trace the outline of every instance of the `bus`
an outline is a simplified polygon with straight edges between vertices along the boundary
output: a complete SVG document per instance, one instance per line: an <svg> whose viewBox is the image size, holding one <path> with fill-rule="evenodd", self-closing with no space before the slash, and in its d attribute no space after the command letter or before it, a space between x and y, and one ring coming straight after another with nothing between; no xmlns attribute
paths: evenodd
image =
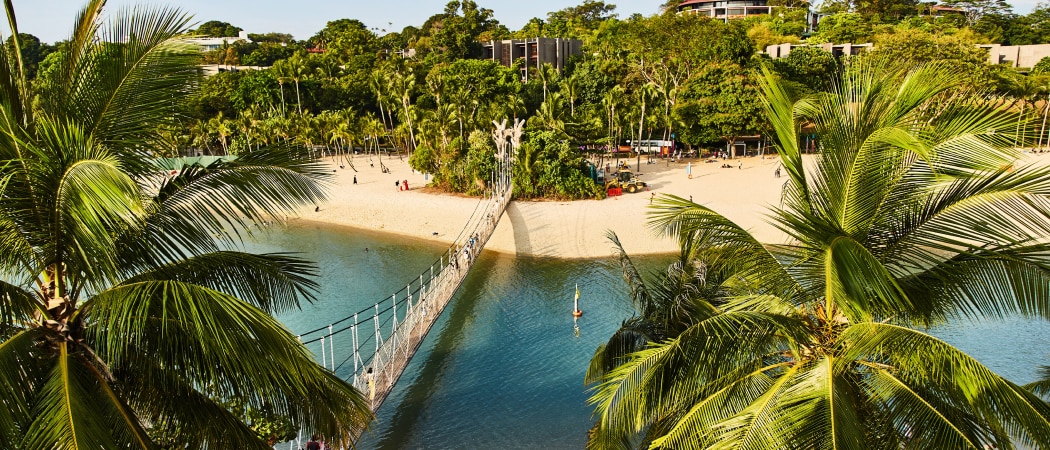
<svg viewBox="0 0 1050 450"><path fill-rule="evenodd" d="M627 147L633 151L637 149L638 152L644 154L657 153L661 155L667 155L674 151L674 141L668 140L645 140L637 141L638 145L633 144L636 141L626 140L627 145L622 147Z"/></svg>

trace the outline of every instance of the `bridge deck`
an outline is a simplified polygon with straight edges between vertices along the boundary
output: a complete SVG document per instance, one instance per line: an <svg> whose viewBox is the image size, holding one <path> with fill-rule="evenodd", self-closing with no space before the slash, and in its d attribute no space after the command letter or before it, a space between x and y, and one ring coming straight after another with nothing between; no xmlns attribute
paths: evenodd
<svg viewBox="0 0 1050 450"><path fill-rule="evenodd" d="M375 355L367 366L362 366L354 378L354 385L369 399L373 413L377 411L389 394L432 327L468 275L477 258L494 231L506 207L510 193L509 189L505 195L492 199L466 243L453 246L438 275L422 286L418 300L413 305L410 301L408 310L392 333L384 339Z"/></svg>

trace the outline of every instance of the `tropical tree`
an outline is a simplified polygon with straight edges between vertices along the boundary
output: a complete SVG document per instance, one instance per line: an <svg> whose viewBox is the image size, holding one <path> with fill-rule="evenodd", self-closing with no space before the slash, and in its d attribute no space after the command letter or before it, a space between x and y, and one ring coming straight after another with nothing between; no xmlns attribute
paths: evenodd
<svg viewBox="0 0 1050 450"><path fill-rule="evenodd" d="M0 403L0 448L158 448L153 436L177 436L182 448L269 448L243 418L223 405L285 417L291 427L324 433L332 442L349 446L351 432L363 428L369 418L367 403L352 386L318 364L290 332L269 314L297 307L315 291L315 265L290 255L245 253L233 249L253 224L323 198L318 182L324 171L294 149L265 149L209 165L160 170L150 161L158 130L176 125L171 103L184 101L197 76L198 51L180 40L190 18L175 9L128 8L117 13L108 25L100 21L104 0L94 0L81 12L58 66L37 89L27 84L17 44L0 52L0 233ZM10 1L6 10L12 32L18 33Z"/></svg>
<svg viewBox="0 0 1050 450"><path fill-rule="evenodd" d="M797 99L769 72L761 81L767 115L788 176L783 206L771 210L771 221L790 238L784 245L764 245L739 226L709 209L670 195L660 199L651 216L654 228L671 237L705 236L709 251L730 255L720 303L697 299L700 315L680 334L633 353L603 377L592 398L598 419L590 441L595 449L641 444L656 448L986 448L1013 448L1017 442L1036 448L1050 447L1050 405L922 329L960 317L977 320L1013 314L1050 318L1050 275L1046 237L1050 232L1050 169L1013 165L1018 156L1008 132L1016 117L985 97L958 89L968 81L951 67L931 65L905 70L860 61L844 72L829 95ZM803 161L799 147L802 124L812 124L821 138L823 151L815 162Z"/></svg>

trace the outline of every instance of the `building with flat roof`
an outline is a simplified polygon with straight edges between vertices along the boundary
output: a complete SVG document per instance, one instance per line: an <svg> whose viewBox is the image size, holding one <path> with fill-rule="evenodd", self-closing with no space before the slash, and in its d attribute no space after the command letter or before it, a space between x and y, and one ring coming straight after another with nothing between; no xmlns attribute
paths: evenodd
<svg viewBox="0 0 1050 450"><path fill-rule="evenodd" d="M574 39L552 38L532 38L520 40L502 40L483 43L482 58L495 61L506 67L512 67L515 62L521 60L522 79L527 81L529 76L529 69L537 69L544 64L549 64L559 70L564 69L566 63L571 56L582 54L582 41Z"/></svg>
<svg viewBox="0 0 1050 450"><path fill-rule="evenodd" d="M873 48L873 43L855 44L850 43L836 44L831 43L815 44L797 44L786 43L782 44L772 45L766 47L765 52L770 58L775 59L783 58L788 56L792 49L805 46L821 48L837 57L846 56L854 56Z"/></svg>
<svg viewBox="0 0 1050 450"><path fill-rule="evenodd" d="M1005 46L998 44L981 44L977 47L987 50L989 53L988 63L993 64L1006 64L1013 68L1032 68L1043 58L1050 56L1050 44L1041 44L1010 46Z"/></svg>
<svg viewBox="0 0 1050 450"><path fill-rule="evenodd" d="M974 46L988 51L988 64L1005 64L1012 68L1032 68L1042 59L1050 56L1050 44L1041 44L1010 46L1005 46L998 44L977 44ZM873 43L855 44L848 43L840 44L795 44L786 43L782 44L766 46L765 53L773 59L788 57L792 49L802 46L810 46L820 48L831 53L837 57L844 56L853 56L865 51L869 51L874 48Z"/></svg>
<svg viewBox="0 0 1050 450"><path fill-rule="evenodd" d="M200 46L203 52L212 51L222 48L225 45L231 45L237 42L252 42L248 39L246 31L241 31L238 37L193 37L185 38L184 41L190 43Z"/></svg>
<svg viewBox="0 0 1050 450"><path fill-rule="evenodd" d="M679 4L677 8L679 14L687 13L701 15L722 20L742 19L749 16L771 14L773 6L769 6L767 0L686 0Z"/></svg>

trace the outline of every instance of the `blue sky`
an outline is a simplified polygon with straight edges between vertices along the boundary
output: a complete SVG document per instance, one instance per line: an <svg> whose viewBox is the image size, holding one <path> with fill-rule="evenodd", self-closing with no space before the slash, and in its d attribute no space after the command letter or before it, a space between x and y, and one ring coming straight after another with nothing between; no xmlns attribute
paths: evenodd
<svg viewBox="0 0 1050 450"><path fill-rule="evenodd" d="M252 32L284 32L293 34L296 39L307 39L323 27L327 21L342 18L352 18L360 20L370 27L398 32L406 25L419 26L429 17L442 11L447 1L437 0L183 0L156 1L128 0L109 0L107 8L112 11L121 6L145 3L152 4L173 4L194 15L196 21L220 20L228 22ZM66 38L71 30L75 15L87 0L13 0L18 20L20 31L30 33L49 43ZM582 3L582 0L475 0L480 6L494 10L497 19L512 30L518 29L532 17L545 17L547 12ZM662 0L605 0L617 6L617 13L623 18L637 12L647 16L656 13ZM2 31L8 35L5 21Z"/></svg>

